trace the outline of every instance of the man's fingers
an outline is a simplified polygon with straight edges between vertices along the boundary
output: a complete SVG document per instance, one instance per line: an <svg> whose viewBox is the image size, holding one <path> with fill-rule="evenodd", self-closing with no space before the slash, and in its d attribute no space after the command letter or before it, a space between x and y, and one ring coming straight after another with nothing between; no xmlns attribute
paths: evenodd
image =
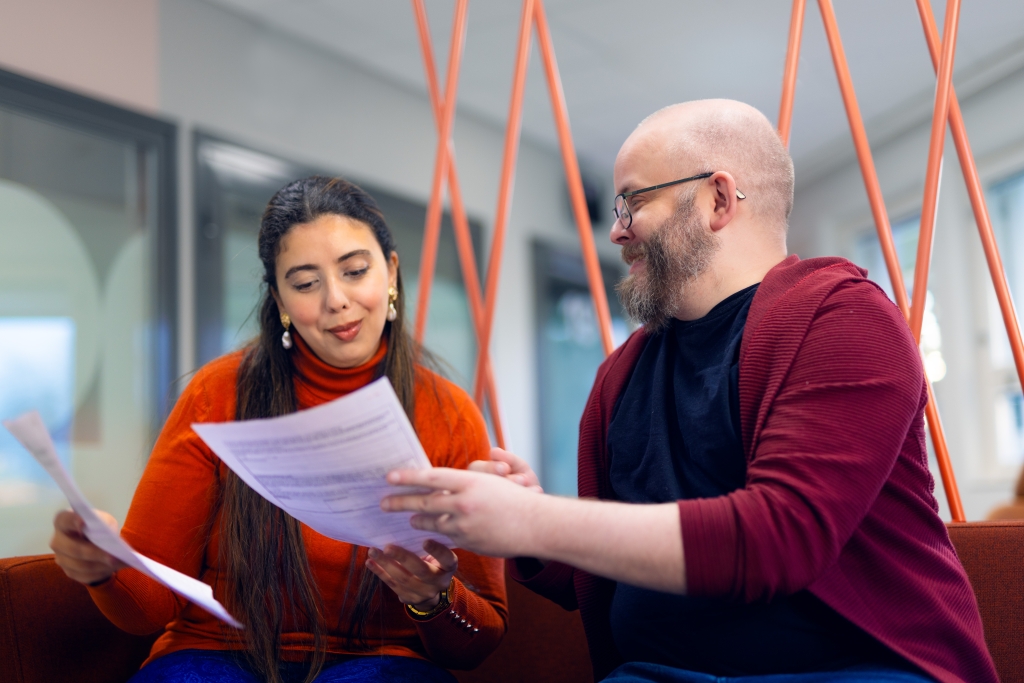
<svg viewBox="0 0 1024 683"><path fill-rule="evenodd" d="M451 496L444 493L436 492L429 494L419 494L397 495L385 497L381 503L381 508L385 511L407 511L434 514L456 512L456 504Z"/></svg>
<svg viewBox="0 0 1024 683"><path fill-rule="evenodd" d="M511 472L511 466L504 462L500 462L481 460L470 462L468 469L471 471L480 472L500 476L508 476Z"/></svg>
<svg viewBox="0 0 1024 683"><path fill-rule="evenodd" d="M480 474L463 470L439 467L427 469L405 469L393 470L387 474L386 480L389 484L399 486L411 486L429 488L437 490L460 491Z"/></svg>

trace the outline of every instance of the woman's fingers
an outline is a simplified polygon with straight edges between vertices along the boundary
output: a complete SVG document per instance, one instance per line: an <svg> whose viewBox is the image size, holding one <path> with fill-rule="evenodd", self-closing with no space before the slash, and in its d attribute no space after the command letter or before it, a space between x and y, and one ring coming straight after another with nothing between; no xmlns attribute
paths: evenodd
<svg viewBox="0 0 1024 683"><path fill-rule="evenodd" d="M431 545L428 549L425 543L425 548L431 553L431 557L424 559L409 551L397 546L388 546L383 550L370 548L366 566L385 582L396 594L402 602L417 606L431 607L436 604L439 595L449 584L458 564L457 556L442 544Z"/></svg>
<svg viewBox="0 0 1024 683"><path fill-rule="evenodd" d="M84 536L84 523L78 515L71 511L61 511L54 518L54 534L49 545L55 554L55 563L72 579L85 584L97 583L108 578L116 571L124 566L121 562L93 544ZM113 518L103 512L103 519L109 524ZM113 526L116 530L116 520Z"/></svg>
<svg viewBox="0 0 1024 683"><path fill-rule="evenodd" d="M431 539L424 543L424 548L445 572L454 573L458 565L458 559L455 553L448 547L435 540Z"/></svg>

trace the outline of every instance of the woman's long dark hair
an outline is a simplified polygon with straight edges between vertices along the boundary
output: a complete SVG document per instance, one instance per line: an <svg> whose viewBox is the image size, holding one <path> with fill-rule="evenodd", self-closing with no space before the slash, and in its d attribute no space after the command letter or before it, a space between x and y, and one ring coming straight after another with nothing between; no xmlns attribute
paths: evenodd
<svg viewBox="0 0 1024 683"><path fill-rule="evenodd" d="M281 683L278 667L281 632L286 617L307 626L314 639L307 683L321 670L326 657L326 625L320 593L312 576L298 521L260 496L229 470L222 490L219 549L228 584L228 603L246 625L247 660L269 683ZM292 352L283 348L281 339L284 329L273 293L276 289L275 265L282 239L294 225L309 223L324 215L346 216L369 226L387 259L396 249L394 239L375 201L358 186L338 178L314 176L290 183L274 195L263 214L257 247L264 269L264 292L258 308L259 335L245 353L238 373L236 420L273 417L293 413L298 409L293 380ZM412 420L415 367L420 351L405 329L404 293L400 272L397 281L397 319L386 323L383 334L387 339L387 350L377 374L388 376L407 414ZM365 644L363 626L379 592L379 579L363 568L348 632L355 642ZM356 571L357 549L353 547L352 568Z"/></svg>

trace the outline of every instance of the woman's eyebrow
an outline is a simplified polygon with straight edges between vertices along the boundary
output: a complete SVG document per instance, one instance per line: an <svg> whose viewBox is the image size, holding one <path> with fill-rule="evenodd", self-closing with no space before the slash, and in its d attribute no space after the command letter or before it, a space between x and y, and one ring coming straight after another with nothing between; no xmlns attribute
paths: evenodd
<svg viewBox="0 0 1024 683"><path fill-rule="evenodd" d="M341 263L350 258L357 256L369 256L371 252L367 249L358 249L347 253L338 258L336 262Z"/></svg>
<svg viewBox="0 0 1024 683"><path fill-rule="evenodd" d="M290 267L283 277L286 279L298 272L319 269L314 264L304 264ZM357 249L342 255L336 261L337 263L341 263L355 256L368 256L372 253L367 249Z"/></svg>

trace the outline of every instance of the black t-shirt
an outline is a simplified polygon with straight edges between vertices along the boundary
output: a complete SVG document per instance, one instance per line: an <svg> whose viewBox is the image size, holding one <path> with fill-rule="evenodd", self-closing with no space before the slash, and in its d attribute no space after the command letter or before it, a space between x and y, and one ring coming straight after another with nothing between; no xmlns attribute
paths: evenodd
<svg viewBox="0 0 1024 683"><path fill-rule="evenodd" d="M723 496L744 486L746 473L739 418L738 373L740 343L756 284L723 300L704 317L694 321L673 321L667 329L650 337L614 410L608 434L611 486L619 500L637 503L658 503ZM618 583L609 616L616 645L626 661L644 661L721 676L736 676L833 670L864 663L899 665L887 649L807 591L752 604L668 594Z"/></svg>

